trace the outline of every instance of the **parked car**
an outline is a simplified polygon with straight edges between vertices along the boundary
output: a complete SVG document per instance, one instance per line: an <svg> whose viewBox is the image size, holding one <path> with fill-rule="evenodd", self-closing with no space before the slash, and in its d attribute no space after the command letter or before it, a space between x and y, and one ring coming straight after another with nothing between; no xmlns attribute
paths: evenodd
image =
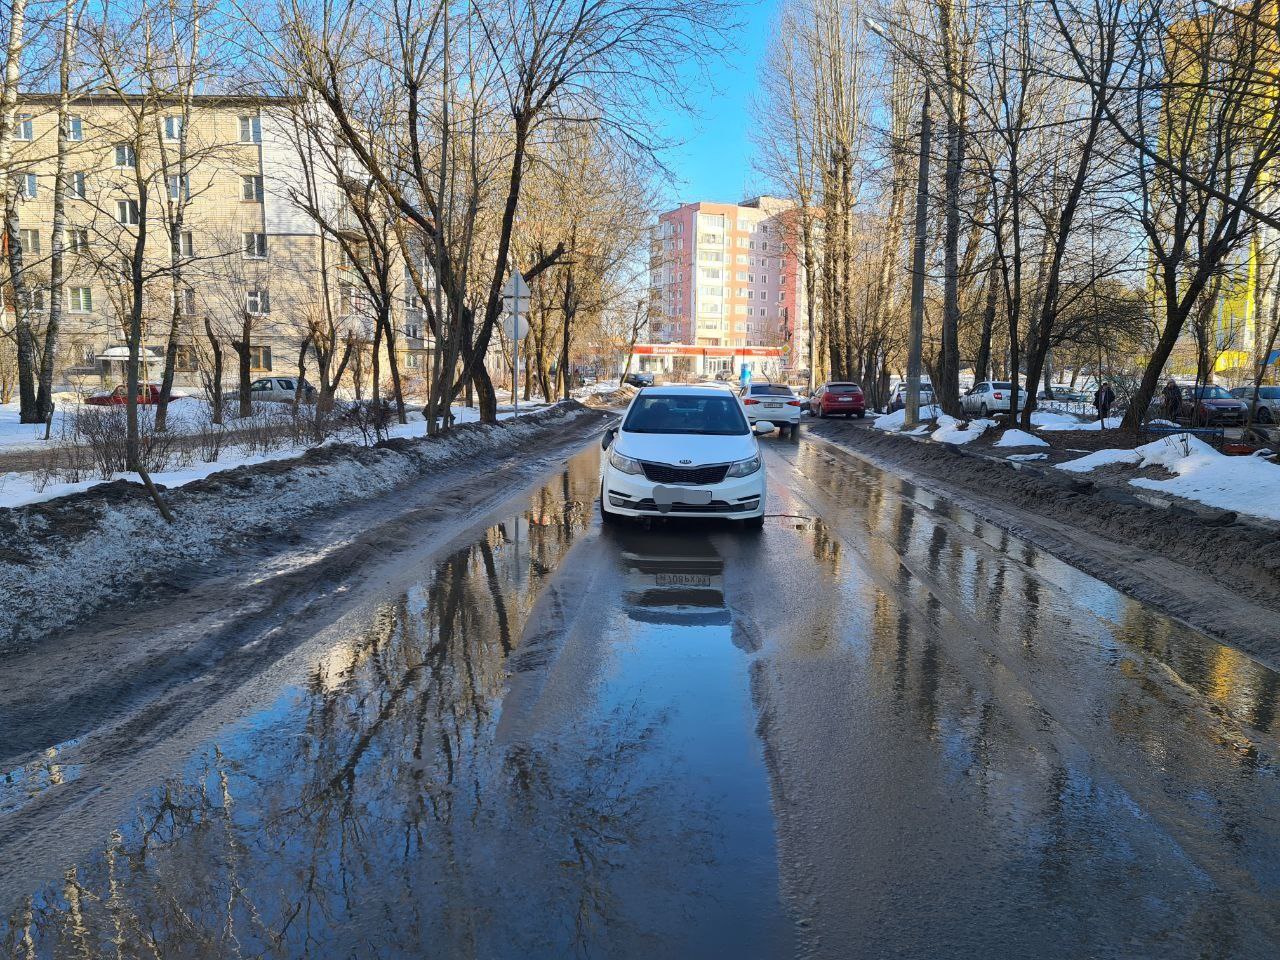
<svg viewBox="0 0 1280 960"><path fill-rule="evenodd" d="M843 414L846 418L856 416L864 419L866 414L864 393L858 384L849 382L828 382L817 388L811 397L809 406L812 414L819 419Z"/></svg>
<svg viewBox="0 0 1280 960"><path fill-rule="evenodd" d="M1052 395L1047 391L1042 389L1037 394L1037 402L1081 403L1092 400L1081 392L1065 387L1053 386Z"/></svg>
<svg viewBox="0 0 1280 960"><path fill-rule="evenodd" d="M720 369L715 375L714 379L719 382L725 382L730 381L734 378L732 372L728 369Z"/></svg>
<svg viewBox="0 0 1280 960"><path fill-rule="evenodd" d="M295 377L264 377L250 383L250 394L252 402L294 402L298 381ZM304 403L314 403L319 393L308 381L303 379L300 399ZM230 391L225 394L226 399L234 402L238 397L238 391Z"/></svg>
<svg viewBox="0 0 1280 960"><path fill-rule="evenodd" d="M786 431L793 437L801 419L801 402L788 385L776 383L751 383L740 390L739 395L749 421L753 426L757 423L766 422L772 423L781 431Z"/></svg>
<svg viewBox="0 0 1280 960"><path fill-rule="evenodd" d="M891 394L888 409L890 413L906 408L907 386L904 382L896 386ZM935 401L931 385L922 384L920 388L920 406L932 405Z"/></svg>
<svg viewBox="0 0 1280 960"><path fill-rule="evenodd" d="M1204 384L1197 386L1183 386L1181 406L1178 417L1179 421L1186 421L1196 426L1235 425L1247 421L1248 406L1245 402L1233 396L1224 388L1217 385Z"/></svg>
<svg viewBox="0 0 1280 960"><path fill-rule="evenodd" d="M600 509L603 523L612 524L625 517L699 516L738 519L755 528L763 524L767 492L766 475L759 446L741 403L729 392L711 387L667 387L643 390L629 405L621 426L607 431L602 444L607 453L603 460L600 489Z"/></svg>
<svg viewBox="0 0 1280 960"><path fill-rule="evenodd" d="M110 391L99 392L91 395L84 400L85 404L97 406L109 406L126 405L128 401L128 392L126 384L120 384ZM144 383L139 385L139 392L137 401L139 405L153 405L159 402L161 387L157 384ZM171 393L170 402L185 399L184 395Z"/></svg>
<svg viewBox="0 0 1280 960"><path fill-rule="evenodd" d="M961 408L964 413L985 418L994 413L1001 412L1009 412L1012 399L1012 383L1001 381L984 381L978 383L961 397ZM1019 397L1023 396L1021 391Z"/></svg>
<svg viewBox="0 0 1280 960"><path fill-rule="evenodd" d="M625 382L630 385L638 388L651 387L655 385L655 377L653 373L639 372L632 372L626 377Z"/></svg>
<svg viewBox="0 0 1280 960"><path fill-rule="evenodd" d="M1254 415L1254 422L1261 424L1272 424L1280 422L1280 386L1259 386ZM1251 385L1232 389L1229 393L1249 406L1254 404L1254 387Z"/></svg>

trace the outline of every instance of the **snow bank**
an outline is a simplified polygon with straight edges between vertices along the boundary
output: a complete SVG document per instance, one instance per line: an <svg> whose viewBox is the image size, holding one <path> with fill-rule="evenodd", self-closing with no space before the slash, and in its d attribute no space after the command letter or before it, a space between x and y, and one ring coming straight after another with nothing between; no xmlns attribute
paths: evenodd
<svg viewBox="0 0 1280 960"><path fill-rule="evenodd" d="M302 457L217 472L166 494L176 521L166 525L138 484L114 482L72 497L0 512L0 646L34 638L73 622L113 598L125 595L149 576L191 566L221 555L229 543L256 539L316 511L383 494L453 463L504 457L520 449L537 449L581 423L581 429L599 421L603 415L570 402L498 426L466 425L441 438L398 439L371 448L335 445L308 450Z"/></svg>
<svg viewBox="0 0 1280 960"><path fill-rule="evenodd" d="M1194 435L1183 433L1162 438L1131 450L1101 450L1082 458L1059 465L1060 469L1083 473L1105 464L1124 463L1142 467L1161 466L1176 475L1170 479L1134 478L1129 481L1132 485L1198 502L1208 506L1280 522L1280 467L1260 457L1227 457Z"/></svg>
<svg viewBox="0 0 1280 960"><path fill-rule="evenodd" d="M997 447L1048 447L1048 443L1040 438L1019 429L1012 428L1006 430L993 445Z"/></svg>
<svg viewBox="0 0 1280 960"><path fill-rule="evenodd" d="M1099 420L1089 421L1077 416L1049 411L1036 410L1032 412L1031 418L1033 426L1042 431L1063 431L1067 430L1082 431L1095 431L1105 429L1117 429L1123 420L1119 417L1111 417L1107 419L1105 425Z"/></svg>
<svg viewBox="0 0 1280 960"><path fill-rule="evenodd" d="M890 413L877 416L874 423L876 429L888 431L901 431L905 425L906 419L906 412L905 408ZM920 420L931 420L938 417L940 409L934 405L920 406L919 414Z"/></svg>
<svg viewBox="0 0 1280 960"><path fill-rule="evenodd" d="M938 428L931 435L931 439L938 442L956 445L966 444L980 436L987 430L996 425L994 420L986 419L976 419L965 423L945 414L939 414L937 418Z"/></svg>

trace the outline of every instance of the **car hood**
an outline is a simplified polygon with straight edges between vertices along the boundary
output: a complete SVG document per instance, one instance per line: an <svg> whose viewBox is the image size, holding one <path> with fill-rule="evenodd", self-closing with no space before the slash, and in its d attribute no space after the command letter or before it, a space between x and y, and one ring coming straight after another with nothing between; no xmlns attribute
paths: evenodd
<svg viewBox="0 0 1280 960"><path fill-rule="evenodd" d="M662 434L641 434L620 432L615 442L619 454L638 460L668 464L680 464L684 460L691 461L690 465L703 465L723 463L749 458L757 453L758 447L754 435L718 436Z"/></svg>

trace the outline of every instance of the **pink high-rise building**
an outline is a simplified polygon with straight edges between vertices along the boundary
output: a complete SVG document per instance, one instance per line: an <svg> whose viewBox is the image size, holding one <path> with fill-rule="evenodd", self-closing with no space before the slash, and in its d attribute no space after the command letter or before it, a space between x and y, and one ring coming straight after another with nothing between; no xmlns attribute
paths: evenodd
<svg viewBox="0 0 1280 960"><path fill-rule="evenodd" d="M697 349L670 354L675 372L707 374L734 369L735 359L770 358L779 373L807 367L807 331L802 263L797 256L795 205L777 198L761 197L738 204L692 202L660 215L653 240L651 260L651 289L655 307L649 337L654 344L678 344ZM764 363L749 364L764 369Z"/></svg>

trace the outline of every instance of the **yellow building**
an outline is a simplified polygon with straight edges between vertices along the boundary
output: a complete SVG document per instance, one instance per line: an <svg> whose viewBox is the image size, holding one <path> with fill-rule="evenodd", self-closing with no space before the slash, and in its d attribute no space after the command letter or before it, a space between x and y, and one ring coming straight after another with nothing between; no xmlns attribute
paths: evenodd
<svg viewBox="0 0 1280 960"><path fill-rule="evenodd" d="M63 324L55 389L94 387L123 380L124 332L131 298L124 263L145 223L144 265L149 276L144 303L144 336L150 378L157 378L172 319L175 296L170 241L179 207L183 210L178 266L180 323L176 382L189 389L201 386L200 369L211 353L210 333L223 346L226 390L233 386L237 361L230 344L248 339L254 374L295 372L307 322L328 308L364 341L372 342L373 324L357 278L336 241L323 236L309 209L342 213L341 191L308 164L286 100L251 96L198 95L192 99L186 131L178 99L92 94L76 98L69 112L65 199ZM57 96L31 93L20 96L13 159L29 311L38 330L47 314L57 148ZM427 343L400 265L393 319L401 368L409 376L426 367Z"/></svg>

